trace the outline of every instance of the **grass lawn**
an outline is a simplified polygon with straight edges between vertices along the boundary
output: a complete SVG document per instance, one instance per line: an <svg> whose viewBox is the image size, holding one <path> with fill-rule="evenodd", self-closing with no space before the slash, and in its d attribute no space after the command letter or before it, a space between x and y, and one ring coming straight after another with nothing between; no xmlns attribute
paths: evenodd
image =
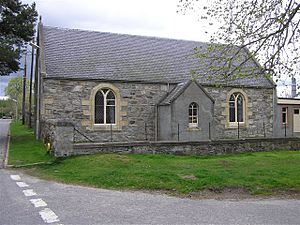
<svg viewBox="0 0 300 225"><path fill-rule="evenodd" d="M237 188L246 190L253 194L271 194L281 192L291 192L300 193L300 151L279 151L275 152L267 152L253 153L219 156L179 156L167 155L101 154L86 156L77 156L54 160L53 164L32 166L25 170L29 173L43 178L56 180L66 183L70 183L104 188L115 189L150 190L163 190L171 193L188 194L195 193L203 189L220 190L224 188ZM37 157L30 156L31 160L41 161L46 160L52 161L54 159L45 154L45 151L40 143L36 144L36 149L28 146L34 144L33 140L27 143L27 139L20 135L12 138L11 152L9 156L13 156L11 163L26 159L26 154L33 155L37 154ZM18 134L14 128L21 129L12 124L12 136ZM33 135L27 129L28 136ZM17 161L18 153L20 157ZM21 148L16 151L17 147Z"/></svg>
<svg viewBox="0 0 300 225"><path fill-rule="evenodd" d="M49 155L41 141L37 141L34 136L33 131L25 126L23 126L18 122L12 122L10 126L11 135L9 155L9 159L8 163L9 165L20 166L34 163L45 162L52 162L56 159L54 157Z"/></svg>

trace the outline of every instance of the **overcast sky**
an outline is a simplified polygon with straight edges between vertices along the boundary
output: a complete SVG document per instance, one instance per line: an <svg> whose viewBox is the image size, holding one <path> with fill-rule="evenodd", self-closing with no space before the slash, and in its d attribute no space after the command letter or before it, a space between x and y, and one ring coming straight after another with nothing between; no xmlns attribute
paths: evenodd
<svg viewBox="0 0 300 225"><path fill-rule="evenodd" d="M198 20L198 17L191 13L184 15L181 13L177 13L179 0L35 0L23 0L22 2L28 4L36 2L38 12L42 17L43 25L67 28L73 28L98 31L151 36L203 41L209 41L209 34L204 32L208 30L206 24ZM4 94L5 87L8 81L12 76L7 77L0 77L0 96ZM23 72L18 72L16 76L21 76ZM208 0L202 0L203 4Z"/></svg>
<svg viewBox="0 0 300 225"><path fill-rule="evenodd" d="M208 26L204 21L199 21L199 17L190 12L185 15L181 13L177 13L179 0L35 0L22 0L23 3L29 4L36 2L38 12L42 17L43 25L67 28L73 28L89 30L130 34L152 36L191 40L204 41L209 41L209 36L213 31L212 27ZM12 76L7 77L0 77L0 96L4 94L4 89L8 81ZM200 0L201 4L205 5L210 0ZM22 76L21 71L16 76Z"/></svg>

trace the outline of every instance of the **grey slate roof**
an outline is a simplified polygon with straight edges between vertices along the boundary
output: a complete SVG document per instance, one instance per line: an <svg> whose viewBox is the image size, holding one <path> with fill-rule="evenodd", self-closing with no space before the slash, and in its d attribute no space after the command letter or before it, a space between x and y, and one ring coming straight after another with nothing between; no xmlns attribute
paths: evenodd
<svg viewBox="0 0 300 225"><path fill-rule="evenodd" d="M168 105L182 93L188 84L189 82L187 81L185 82L183 82L178 84L171 90L169 94L165 96L166 97L162 99L159 105Z"/></svg>
<svg viewBox="0 0 300 225"><path fill-rule="evenodd" d="M57 28L44 26L44 44L46 73L48 78L73 79L87 79L125 81L148 82L179 83L184 82L191 79L191 69L196 70L200 75L197 79L200 84L211 84L216 81L207 79L208 74L205 65L199 65L194 56L193 49L198 46L206 48L208 43L172 39L140 36L132 35L109 33ZM273 87L273 84L262 75L258 77L238 79L230 82L229 85L238 85L268 87ZM255 62L251 62L255 66Z"/></svg>
<svg viewBox="0 0 300 225"><path fill-rule="evenodd" d="M203 87L197 81L189 80L190 81L183 82L178 84L171 90L169 94L162 98L159 104L160 105L169 105L180 96L189 85L193 82L195 82L202 91L210 98L212 102L216 102L215 101Z"/></svg>

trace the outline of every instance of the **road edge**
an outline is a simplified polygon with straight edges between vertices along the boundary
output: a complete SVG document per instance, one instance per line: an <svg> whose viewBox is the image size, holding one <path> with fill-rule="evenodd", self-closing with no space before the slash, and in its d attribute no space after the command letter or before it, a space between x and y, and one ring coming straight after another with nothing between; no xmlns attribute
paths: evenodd
<svg viewBox="0 0 300 225"><path fill-rule="evenodd" d="M5 169L7 165L8 161L9 152L10 142L11 135L10 131L10 127L8 133L6 140L6 143L4 151L4 154L3 167Z"/></svg>

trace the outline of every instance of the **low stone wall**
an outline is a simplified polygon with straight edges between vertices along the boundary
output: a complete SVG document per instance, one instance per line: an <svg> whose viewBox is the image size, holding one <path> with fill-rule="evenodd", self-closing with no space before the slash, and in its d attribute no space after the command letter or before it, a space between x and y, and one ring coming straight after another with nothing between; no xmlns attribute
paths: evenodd
<svg viewBox="0 0 300 225"><path fill-rule="evenodd" d="M154 154L163 154L186 155L219 155L231 153L253 152L281 150L300 150L300 138L261 138L257 139L219 140L212 141L190 142L145 142L123 143L77 143L73 145L73 154L76 155L88 154L103 153L131 153Z"/></svg>

